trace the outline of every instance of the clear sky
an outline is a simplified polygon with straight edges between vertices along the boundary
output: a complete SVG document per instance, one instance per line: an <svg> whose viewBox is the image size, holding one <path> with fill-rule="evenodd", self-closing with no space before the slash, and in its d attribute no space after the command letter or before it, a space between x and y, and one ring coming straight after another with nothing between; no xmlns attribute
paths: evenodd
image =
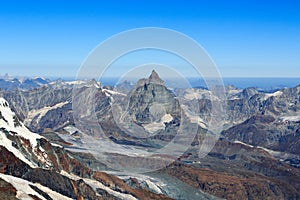
<svg viewBox="0 0 300 200"><path fill-rule="evenodd" d="M223 76L228 77L300 77L300 5L299 1L284 0L280 1L272 0L245 0L234 1L230 0L184 1L173 0L169 1L158 0L144 1L118 1L114 0L106 1L68 1L64 0L56 1L1 1L0 6L0 75L7 73L20 76L46 76L75 77L80 65L92 49L101 42L114 34L133 28L148 27L162 27L177 30L193 38L203 46L214 60Z"/></svg>

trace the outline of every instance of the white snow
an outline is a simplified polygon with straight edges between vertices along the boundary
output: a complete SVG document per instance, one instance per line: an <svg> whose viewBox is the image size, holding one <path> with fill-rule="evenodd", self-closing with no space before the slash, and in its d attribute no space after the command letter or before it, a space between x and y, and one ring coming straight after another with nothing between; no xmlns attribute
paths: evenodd
<svg viewBox="0 0 300 200"><path fill-rule="evenodd" d="M236 96L232 96L234 97L229 98L229 100L239 100L240 98Z"/></svg>
<svg viewBox="0 0 300 200"><path fill-rule="evenodd" d="M276 97L281 95L284 93L281 91L277 91L273 93L269 93L265 94L265 99L267 99L271 97Z"/></svg>
<svg viewBox="0 0 300 200"><path fill-rule="evenodd" d="M173 119L172 115L168 114L165 114L161 119L162 122L164 123L168 123L172 121Z"/></svg>
<svg viewBox="0 0 300 200"><path fill-rule="evenodd" d="M161 120L157 122L153 122L145 125L143 125L144 129L149 132L152 133L156 132L156 131L165 129L165 123L168 123L172 121L173 119L172 115L168 114L164 114L166 115L162 116Z"/></svg>
<svg viewBox="0 0 300 200"><path fill-rule="evenodd" d="M80 130L77 129L77 128L71 125L68 126L63 128L63 129L69 133L71 135Z"/></svg>
<svg viewBox="0 0 300 200"><path fill-rule="evenodd" d="M6 149L12 153L18 158L22 161L30 166L30 167L35 168L36 166L24 157L24 155L20 153L20 151L16 149L16 148L12 146L12 141L8 139L2 131L0 131L0 145L1 145L5 147ZM1 149L1 146L0 147Z"/></svg>
<svg viewBox="0 0 300 200"><path fill-rule="evenodd" d="M244 143L240 141L236 141L238 140L234 141L234 143L239 144L243 144L241 145L247 146L253 148L254 148L254 146Z"/></svg>
<svg viewBox="0 0 300 200"><path fill-rule="evenodd" d="M281 152L272 151L274 150L269 149L259 146L256 147L259 149L261 149L271 154L271 155L275 155L276 154Z"/></svg>
<svg viewBox="0 0 300 200"><path fill-rule="evenodd" d="M90 87L101 88L101 83L94 80L77 80L75 81L65 82L69 85L80 85L77 87Z"/></svg>
<svg viewBox="0 0 300 200"><path fill-rule="evenodd" d="M280 118L282 121L291 121L295 122L300 121L300 115L296 115L298 116L284 116Z"/></svg>
<svg viewBox="0 0 300 200"><path fill-rule="evenodd" d="M57 147L62 148L64 147L60 145L55 143L51 143L51 145Z"/></svg>
<svg viewBox="0 0 300 200"><path fill-rule="evenodd" d="M26 200L28 199L31 200L33 199L27 194L30 194L35 195L41 199L46 199L43 197L34 190L28 185L32 185L35 186L38 188L49 195L52 199L67 200L72 200L72 199L56 192L38 183L33 183L26 180L11 176L0 173L0 178L1 178L7 182L11 183L16 189L17 191L17 196L15 197Z"/></svg>
<svg viewBox="0 0 300 200"><path fill-rule="evenodd" d="M69 103L67 100L66 102L62 102L58 103L53 106L47 106L43 108L39 109L34 109L28 112L27 116L24 122L26 124L30 124L30 123L35 116L38 116L37 120L37 124L41 119L42 117L46 115L48 111L55 109L60 108Z"/></svg>
<svg viewBox="0 0 300 200"><path fill-rule="evenodd" d="M14 127L14 119L12 119L16 116L15 114L10 108L6 100L2 98L0 98L0 109L2 116L6 119L0 119L0 127L5 129L6 131L15 132L19 136L30 141L33 151L40 161L44 162L45 164L49 166L51 165L47 158L47 155L43 152L45 152L43 148L39 147L39 149L42 153L44 155L38 155L37 152L38 145L37 144L37 139L45 138L37 134L33 133L26 128L22 122L20 122L21 126ZM6 136L2 131L1 133L0 144L2 144L17 157L32 167L36 167L32 163L23 156L16 148L12 146L12 143Z"/></svg>
<svg viewBox="0 0 300 200"><path fill-rule="evenodd" d="M161 189L162 188L166 186L167 184L156 178L151 177L144 174L118 174L118 172L114 171L107 171L107 173L112 174L118 177L123 180L131 178L136 178L139 182L140 183L145 182L149 188L150 189L154 191L159 194L161 194L163 193Z"/></svg>
<svg viewBox="0 0 300 200"><path fill-rule="evenodd" d="M36 76L32 79L37 79L46 80L46 78L40 76Z"/></svg>
<svg viewBox="0 0 300 200"><path fill-rule="evenodd" d="M41 190L49 195L52 199L57 200L55 199L59 200L57 199L62 200L72 200L72 198L67 197L57 192L52 190L49 188L42 185L38 183L34 183L35 186Z"/></svg>
<svg viewBox="0 0 300 200"><path fill-rule="evenodd" d="M73 180L77 180L81 179L85 181L84 182L91 186L94 189L99 188L104 190L116 197L121 198L119 199L130 200L137 200L136 198L129 194L126 194L115 191L101 183L101 182L92 179L84 178L80 177L73 174L70 174L65 171L61 171L61 174Z"/></svg>
<svg viewBox="0 0 300 200"><path fill-rule="evenodd" d="M66 84L73 85L78 85L86 83L86 82L81 80L77 80L75 81L70 81L66 82Z"/></svg>
<svg viewBox="0 0 300 200"><path fill-rule="evenodd" d="M150 189L156 192L157 193L161 194L162 193L161 189L157 186L151 181L149 180L145 180L145 181Z"/></svg>
<svg viewBox="0 0 300 200"><path fill-rule="evenodd" d="M126 94L111 90L105 89L103 89L103 92L105 92L106 96L117 95L126 96Z"/></svg>
<svg viewBox="0 0 300 200"><path fill-rule="evenodd" d="M16 189L17 190L17 194L16 197L22 200L32 200L32 199L28 194L34 195L38 197L43 200L45 200L45 198L39 194L29 186L30 184L31 183L27 181L19 178L8 175L7 175L0 173L0 178L1 178L7 182L11 183ZM32 182L31 185L33 185Z"/></svg>
<svg viewBox="0 0 300 200"><path fill-rule="evenodd" d="M242 141L234 141L234 143L239 144L243 144L241 145L247 146L251 148L255 148L263 150L267 152L272 155L274 155L282 152L277 152L266 148L264 147L259 146L255 146L241 142Z"/></svg>

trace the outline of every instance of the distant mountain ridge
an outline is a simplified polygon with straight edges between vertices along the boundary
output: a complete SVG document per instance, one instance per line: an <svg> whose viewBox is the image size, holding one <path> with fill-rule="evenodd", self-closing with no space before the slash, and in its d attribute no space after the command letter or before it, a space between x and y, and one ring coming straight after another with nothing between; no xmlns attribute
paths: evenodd
<svg viewBox="0 0 300 200"><path fill-rule="evenodd" d="M27 78L15 78L7 76L0 78L0 88L6 90L21 89L28 90L40 87L41 86L49 84L51 81L50 79L42 78L43 77Z"/></svg>
<svg viewBox="0 0 300 200"><path fill-rule="evenodd" d="M162 192L170 197L180 199L181 192L186 198L192 191L174 191L174 177L177 181L175 187L183 188L184 183L194 188L193 194L199 192L200 196L209 199L215 198L199 191L208 193L221 198L230 199L300 199L300 154L299 150L300 126L300 86L265 92L253 87L242 89L231 85L224 88L227 96L225 123L223 132L213 149L203 158L199 159L199 148L206 132L213 101L220 101L210 91L204 88L180 88L168 89L157 73L153 70L148 78L144 78L134 85L129 82L122 83L115 88L101 84L94 80L84 81L72 81L56 80L32 89L22 90L0 90L0 96L4 97L10 106L9 110L15 110L18 121L23 122L33 132L38 132L42 142L37 142L45 150L52 152L54 148L57 155L63 157L67 156L63 151L69 152L72 157L81 164L92 168L103 167L107 170L112 170L91 155L86 155L82 138L83 132L76 126L72 105L74 100L72 96L75 86L83 97L82 101L77 102L81 110L82 118L86 123L84 128L88 132L96 124L88 123L92 111L87 102L94 98L95 114L108 139L108 143L100 143L101 148L111 160L118 159L127 163L140 162L145 158L138 153L126 154L112 145L116 143L128 149L133 147L158 148L169 142L184 119L199 127L198 132L191 145L183 155L168 166L158 171L158 179L152 180L155 176L149 175L148 179L132 175L123 179L130 187ZM145 136L130 134L119 125L129 125L134 122L139 126L137 130L148 130L151 134ZM75 160L62 159L63 170L70 169L87 169L73 166ZM21 154L32 159L34 163L38 162L31 150L22 149ZM161 180L168 177L173 188L168 190L157 180ZM7 126L5 120L14 125L14 119L8 119L3 111L2 127ZM124 121L116 122L116 113L123 114ZM193 109L186 109L183 105L192 105L197 104ZM10 166L14 159L7 160L5 165ZM183 130L187 132L191 131L188 124ZM75 183L81 187L86 185L81 182ZM20 177L14 174L10 175L5 171L5 175ZM120 112L116 112L118 107L123 106ZM137 195L131 192L134 197L144 199ZM3 155L7 157L9 153L3 151ZM17 143L13 144L17 147L23 146ZM119 191L115 185L111 189ZM81 153L72 152L79 149ZM5 133L10 141L9 133ZM104 136L100 141L106 141ZM90 90L96 91L91 95ZM45 146L53 144L51 148ZM149 165L153 164L149 158ZM16 165L21 169L23 165ZM70 183L64 181L65 186ZM15 190L8 185L11 191ZM163 158L158 156L153 159ZM12 137L18 137L18 133Z"/></svg>

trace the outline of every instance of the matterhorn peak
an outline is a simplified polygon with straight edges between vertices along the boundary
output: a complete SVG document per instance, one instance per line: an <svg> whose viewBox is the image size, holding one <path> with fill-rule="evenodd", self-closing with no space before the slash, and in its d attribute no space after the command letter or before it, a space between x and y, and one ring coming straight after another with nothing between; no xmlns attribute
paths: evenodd
<svg viewBox="0 0 300 200"><path fill-rule="evenodd" d="M149 82L153 83L162 84L165 82L162 80L161 79L156 71L153 69L151 74L148 79L149 81Z"/></svg>
<svg viewBox="0 0 300 200"><path fill-rule="evenodd" d="M152 83L162 85L164 85L164 81L160 78L157 72L153 69L150 75L146 80L146 78L140 79L137 83L138 87L139 86L146 84Z"/></svg>

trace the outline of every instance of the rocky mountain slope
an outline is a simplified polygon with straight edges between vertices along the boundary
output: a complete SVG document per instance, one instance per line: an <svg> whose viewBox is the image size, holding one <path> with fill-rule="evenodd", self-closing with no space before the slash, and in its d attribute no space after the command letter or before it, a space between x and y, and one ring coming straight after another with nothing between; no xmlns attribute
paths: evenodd
<svg viewBox="0 0 300 200"><path fill-rule="evenodd" d="M130 187L122 180L114 176L88 168L75 159L61 146L50 142L45 138L28 130L11 109L6 100L0 97L0 111L1 115L0 122L0 189L0 196L4 199L148 199L167 199L169 198L161 194L156 194L144 189L135 189Z"/></svg>

